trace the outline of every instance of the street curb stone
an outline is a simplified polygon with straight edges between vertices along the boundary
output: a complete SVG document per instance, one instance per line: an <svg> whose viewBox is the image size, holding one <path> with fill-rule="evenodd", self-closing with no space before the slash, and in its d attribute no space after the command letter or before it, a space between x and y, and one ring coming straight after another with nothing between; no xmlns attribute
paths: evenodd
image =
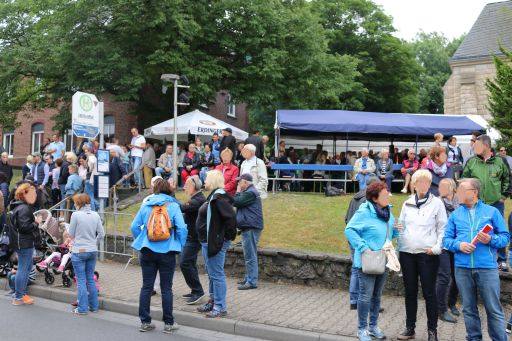
<svg viewBox="0 0 512 341"><path fill-rule="evenodd" d="M206 319L203 315L176 310L173 313L176 320L180 325L240 336L266 339L274 341L352 341L356 339L351 337L306 331L257 323L233 320L228 318L214 319ZM71 303L76 300L76 294L73 292L68 292L48 287L37 285L32 285L27 288L30 295L65 303ZM134 303L101 297L100 296L99 301L101 310L134 316L138 316L138 305ZM5 290L8 286L7 280L2 278L0 281L0 289ZM161 315L163 309L151 306L152 314Z"/></svg>

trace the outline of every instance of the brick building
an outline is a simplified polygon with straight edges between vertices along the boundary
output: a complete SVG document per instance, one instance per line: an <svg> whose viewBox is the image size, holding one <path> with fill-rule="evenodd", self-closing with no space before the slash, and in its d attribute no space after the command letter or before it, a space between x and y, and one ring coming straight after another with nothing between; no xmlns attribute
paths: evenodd
<svg viewBox="0 0 512 341"><path fill-rule="evenodd" d="M485 86L486 79L494 79L496 72L492 55L501 55L499 48L499 43L507 49L512 49L512 0L503 2L491 3L486 5L471 29L450 60L452 74L444 86L444 110L446 114L477 114L482 116L486 119L491 119L490 114L487 108L488 100L488 92Z"/></svg>
<svg viewBox="0 0 512 341"><path fill-rule="evenodd" d="M54 122L51 118L58 112L54 107L36 112L21 112L18 116L19 126L14 131L7 129L0 129L0 143L9 153L12 165L20 167L25 163L26 156L33 152L38 151L53 134ZM104 103L104 131L106 136L116 136L124 144L129 143L131 136L130 129L137 125L142 132L146 127L139 125L137 116L130 114L136 104L132 102L118 102L113 100L112 96L104 95L101 99ZM247 110L245 104L233 104L227 91L220 91L216 96L216 100L208 106L203 106L199 109L217 118L247 131L249 123ZM62 138L66 145L66 150L72 150L72 140L71 133L69 132Z"/></svg>

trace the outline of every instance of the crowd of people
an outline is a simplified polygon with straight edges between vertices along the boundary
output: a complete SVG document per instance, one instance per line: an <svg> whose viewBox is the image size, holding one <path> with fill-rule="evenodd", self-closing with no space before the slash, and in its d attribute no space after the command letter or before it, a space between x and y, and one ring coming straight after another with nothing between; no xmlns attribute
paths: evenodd
<svg viewBox="0 0 512 341"><path fill-rule="evenodd" d="M422 160L418 160L412 150L407 152L408 159L403 161L402 172L405 176L406 184L402 192L406 194L410 188L412 194L403 204L399 218L395 220L389 206L390 188L386 180L388 157L383 153L377 167L364 151L353 172L365 169L372 173L381 166L381 171L375 176L366 176L367 173L359 172L360 181L365 181L360 192L353 197L346 215L346 224L345 234L350 246L353 263L349 290L351 308L358 311L358 338L362 341L387 338L378 325L381 297L388 274L393 267L388 263L377 272L373 271L370 254L386 248L385 242L396 239L396 250L405 291L405 330L397 336L398 340L415 339L419 283L425 302L428 341L438 341L438 319L454 324L461 314L456 305L459 294L462 298L463 314L468 340L482 340L481 323L478 308L478 294L486 310L488 334L492 340L507 340L507 333L511 333L512 315L507 324L500 300L500 286L499 271L508 271L506 248L509 244L512 227L512 213L508 218L508 228L504 215L504 202L510 195L510 168L505 148L500 148L500 154L494 153L489 136L474 133L471 142L471 155L465 163L453 137L449 139L447 148L442 146L443 135L436 134L434 144ZM461 167L452 167L452 163ZM458 186L455 180L458 176Z"/></svg>

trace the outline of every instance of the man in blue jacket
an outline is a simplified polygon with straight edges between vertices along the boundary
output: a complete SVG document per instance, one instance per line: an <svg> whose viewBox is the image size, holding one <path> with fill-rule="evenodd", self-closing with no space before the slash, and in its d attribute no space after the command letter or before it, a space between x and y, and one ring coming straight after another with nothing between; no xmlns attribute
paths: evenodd
<svg viewBox="0 0 512 341"><path fill-rule="evenodd" d="M488 331L490 338L494 341L506 341L504 313L500 301L500 280L496 262L495 263L497 249L505 247L509 243L510 235L502 215L496 208L486 204L479 199L480 189L480 180L473 178L467 178L460 181L457 191L457 196L461 205L449 217L443 240L444 247L455 254L455 275L458 288L462 296L464 317L467 336L467 340L482 340L481 324L477 304L477 292L479 292L485 307L488 321ZM479 231L488 223L494 228L487 234ZM472 244L472 239L477 238L476 244Z"/></svg>

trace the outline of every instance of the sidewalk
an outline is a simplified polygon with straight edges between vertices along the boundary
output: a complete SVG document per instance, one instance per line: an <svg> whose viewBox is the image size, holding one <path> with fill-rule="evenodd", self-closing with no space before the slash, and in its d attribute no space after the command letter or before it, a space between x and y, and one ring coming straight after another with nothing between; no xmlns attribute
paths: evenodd
<svg viewBox="0 0 512 341"><path fill-rule="evenodd" d="M342 336L355 337L357 330L357 312L349 309L348 292L336 290L261 282L257 290L237 291L236 279L228 277L228 318L233 320L263 324L270 328L274 326L318 333L335 334ZM118 300L137 305L141 279L141 272L138 266L131 265L123 271L124 264L107 261L102 263L98 262L97 269L100 273L101 297ZM385 296L381 304L385 309L379 320L379 325L390 339L395 339L405 326L405 313L403 297ZM181 311L195 314L196 306L187 306L180 295L190 292L181 274L178 270L174 277L174 311ZM441 340L465 340L465 331L463 319L459 317L459 323L453 324L439 321L438 334ZM418 310L417 335L416 340L426 340L426 315L423 300L420 292ZM62 288L60 278L56 278L53 290L74 292L76 287ZM160 295L152 298L153 307L161 307ZM48 288L43 276L39 275L38 285ZM207 288L207 276L201 275L202 288ZM484 340L489 340L485 324L483 328ZM153 314L156 320L162 317L158 314ZM506 319L511 311L506 308ZM481 321L486 321L484 312ZM205 321L205 328L210 323Z"/></svg>

